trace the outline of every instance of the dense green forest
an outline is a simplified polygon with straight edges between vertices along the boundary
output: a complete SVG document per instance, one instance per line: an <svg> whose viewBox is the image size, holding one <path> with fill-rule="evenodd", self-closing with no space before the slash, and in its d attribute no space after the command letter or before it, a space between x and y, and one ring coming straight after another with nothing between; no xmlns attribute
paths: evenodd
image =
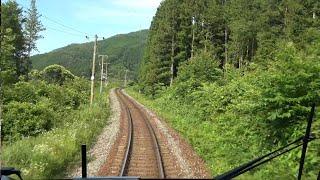
<svg viewBox="0 0 320 180"><path fill-rule="evenodd" d="M319 39L319 30L320 24L319 19L320 3L316 0L309 0L301 2L294 0L283 1L241 0L230 1L226 0L200 1L189 0L183 1L168 0L162 2L151 24L150 31L143 64L141 69L140 78L142 85L146 85L144 89L151 88L155 89L158 86L168 86L178 75L178 71L182 64L202 53L208 53L210 56L224 72L228 72L228 66L246 71L250 65L255 64L266 67L275 60L275 51L286 42L288 43L292 42L297 50L305 50ZM150 92L154 93L154 89Z"/></svg>
<svg viewBox="0 0 320 180"><path fill-rule="evenodd" d="M22 171L22 177L28 179L41 178L39 179L54 178L60 178L65 176L66 168L77 162L81 158L77 156L80 149L80 144L84 143L90 146L93 144L95 138L99 134L106 123L109 115L109 105L107 92L105 92L97 96L93 104L89 106L89 81L84 78L76 76L64 67L59 65L51 65L46 67L39 71L32 70L32 63L30 57L31 51L37 49L35 41L42 37L38 34L44 29L40 21L36 6L36 1L32 0L30 8L25 11L14 1L8 1L1 4L1 32L0 37L1 41L0 58L0 107L1 135L0 160L1 166L14 167Z"/></svg>
<svg viewBox="0 0 320 180"><path fill-rule="evenodd" d="M304 135L305 128L311 105L315 103L318 110L320 101L320 1L314 0L163 0L151 23L150 29L112 37L98 42L98 54L109 54L111 78L122 79L126 69L130 70L129 77L137 81L135 85L127 89L129 93L154 110L175 129L183 135L205 161L214 176L220 174L287 144ZM89 105L89 78L91 69L93 43L73 44L45 54L30 57L32 51L37 49L36 41L42 37L38 34L45 29L40 22L35 0L31 0L31 7L25 11L14 1L1 2L0 97L1 145L1 165L18 167L27 179L32 178L63 177L67 167L79 161L79 144L83 143L91 145L106 123L110 113L107 90L96 97L92 106ZM244 179L296 179L302 149L296 149L240 177ZM320 168L320 143L318 139L309 144L303 175L304 179L316 179ZM320 137L320 113L317 109L312 131L315 137ZM96 63L97 75L99 75L99 63Z"/></svg>
<svg viewBox="0 0 320 180"><path fill-rule="evenodd" d="M141 65L138 84L133 89L142 93L146 96L130 91L133 95L150 106L166 119L172 126L185 136L197 151L205 160L212 171L216 175L236 167L241 164L289 143L304 134L307 120L311 105L315 103L320 106L320 1L314 0L283 0L279 1L271 0L166 0L161 3L151 24L144 57ZM244 178L265 179L296 179L301 149L291 152L244 176ZM320 170L320 144L318 140L311 143L307 156L304 177L308 179L315 179ZM320 136L320 124L318 118L314 123L312 131L315 135Z"/></svg>
<svg viewBox="0 0 320 180"><path fill-rule="evenodd" d="M114 36L104 40L98 41L98 45L97 54L107 54L109 58L108 57L110 77L117 79L123 79L126 68L130 71L129 76L132 79L136 79L137 75L138 68L142 59L147 36L148 34L148 30L143 30L127 34L122 34ZM62 65L68 69L76 75L80 76L91 77L91 72L93 47L93 43L76 44L72 44L66 47L60 48L48 53L37 55L31 57L33 68L41 70L42 69L49 65L56 64ZM96 75L99 75L100 73L99 63L96 63L97 71Z"/></svg>

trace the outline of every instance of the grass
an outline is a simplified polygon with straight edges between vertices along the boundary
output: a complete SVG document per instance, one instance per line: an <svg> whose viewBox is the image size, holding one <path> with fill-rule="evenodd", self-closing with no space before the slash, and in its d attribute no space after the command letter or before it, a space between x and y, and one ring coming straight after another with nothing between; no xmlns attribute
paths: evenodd
<svg viewBox="0 0 320 180"><path fill-rule="evenodd" d="M34 179L63 178L66 174L66 170L80 160L80 148L81 144L87 144L89 147L93 145L97 136L105 125L110 114L109 102L108 98L108 94L107 92L102 95L96 97L96 101L91 108L88 104L80 106L79 110L75 110L71 113L64 117L63 122L64 120L63 126L42 134L36 137L26 138L7 145L3 148L2 157L3 165L8 166L15 167L21 170L23 178L28 179Z"/></svg>
<svg viewBox="0 0 320 180"><path fill-rule="evenodd" d="M248 126L247 129L250 129L250 122L244 123L241 126L234 121L237 117L231 118L228 121L224 120L209 121L201 119L194 107L186 104L182 105L175 101L168 102L165 98L160 97L155 99L151 99L137 92L132 88L127 88L127 92L139 101L157 113L161 118L165 120L177 131L192 145L194 149L205 161L213 176L215 176L228 171L259 156L266 154L269 150L263 149L266 145L257 140L257 134L253 130L249 135L244 125ZM255 169L238 177L238 179L296 179L299 163L301 147ZM309 145L305 168L304 177L308 177L308 179L316 179L317 172L314 171L315 161L320 161L319 141L315 141ZM320 122L316 121L313 126L314 132L319 133ZM275 150L277 147L273 147Z"/></svg>

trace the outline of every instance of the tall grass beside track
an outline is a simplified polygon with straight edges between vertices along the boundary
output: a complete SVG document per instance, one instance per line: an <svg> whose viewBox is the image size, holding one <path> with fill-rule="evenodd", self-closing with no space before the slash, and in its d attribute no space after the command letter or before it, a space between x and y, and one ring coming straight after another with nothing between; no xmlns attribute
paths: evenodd
<svg viewBox="0 0 320 180"><path fill-rule="evenodd" d="M89 104L82 105L76 110L63 117L63 126L44 133L36 137L32 137L19 140L10 144L6 144L3 148L2 157L3 165L15 167L21 170L23 178L27 179L60 178L64 177L67 169L74 164L79 162L80 166L80 148L81 144L87 144L89 147L93 145L97 136L106 124L108 118L110 114L109 101L108 96L109 90L94 99L96 100L91 108ZM96 94L100 94L97 91Z"/></svg>

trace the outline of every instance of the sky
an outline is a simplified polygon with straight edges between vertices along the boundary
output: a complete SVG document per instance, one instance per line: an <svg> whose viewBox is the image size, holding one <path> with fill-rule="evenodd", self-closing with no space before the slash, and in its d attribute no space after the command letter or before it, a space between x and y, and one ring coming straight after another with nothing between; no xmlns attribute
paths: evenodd
<svg viewBox="0 0 320 180"><path fill-rule="evenodd" d="M162 0L37 0L36 3L38 11L42 16L41 21L46 30L41 33L44 38L37 41L37 46L40 52L34 52L31 54L45 53L72 43L82 43L92 41L94 40L94 35L97 34L100 40L103 37L107 38L114 35L127 33L150 28L151 21L156 12L156 10ZM30 0L17 0L15 1L25 9L30 6ZM85 38L86 34L90 37L89 40Z"/></svg>

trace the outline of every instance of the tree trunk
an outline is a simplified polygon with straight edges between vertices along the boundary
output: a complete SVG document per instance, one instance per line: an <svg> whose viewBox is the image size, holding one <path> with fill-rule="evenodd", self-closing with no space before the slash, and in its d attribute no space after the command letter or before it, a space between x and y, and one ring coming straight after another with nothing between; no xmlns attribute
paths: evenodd
<svg viewBox="0 0 320 180"><path fill-rule="evenodd" d="M207 48L208 40L208 33L207 31L205 38L205 52L207 52Z"/></svg>
<svg viewBox="0 0 320 180"><path fill-rule="evenodd" d="M316 19L316 14L317 13L313 12L313 19Z"/></svg>
<svg viewBox="0 0 320 180"><path fill-rule="evenodd" d="M195 32L194 32L194 27L193 27L193 30L192 29L191 60L193 57L194 56L194 40L195 40ZM193 25L194 26L194 25Z"/></svg>
<svg viewBox="0 0 320 180"><path fill-rule="evenodd" d="M249 60L249 42L251 41L249 41L247 46L246 47L246 56L248 62Z"/></svg>
<svg viewBox="0 0 320 180"><path fill-rule="evenodd" d="M250 61L254 60L253 59L254 53L254 45L255 39L252 39L251 44L251 54Z"/></svg>
<svg viewBox="0 0 320 180"><path fill-rule="evenodd" d="M241 69L241 67L243 59L243 54L241 52L238 64L238 68Z"/></svg>
<svg viewBox="0 0 320 180"><path fill-rule="evenodd" d="M284 15L284 31L287 38L288 38L290 33L289 32L289 22L290 24L288 13L288 8L286 5Z"/></svg>
<svg viewBox="0 0 320 180"><path fill-rule="evenodd" d="M171 45L171 73L170 86L172 86L174 78L174 67L175 69L174 65L175 61L174 63L174 36L172 36Z"/></svg>
<svg viewBox="0 0 320 180"><path fill-rule="evenodd" d="M228 41L227 43L228 39L228 36L227 27L225 27L225 33L224 31L225 39L225 43L224 41L225 47L225 58L223 66L224 66L224 71L227 71L227 67L226 67L228 60L228 49L227 45Z"/></svg>
<svg viewBox="0 0 320 180"><path fill-rule="evenodd" d="M0 132L2 132L2 100L0 100ZM0 152L2 152L1 146L2 148L3 146L3 140L2 142L3 138L3 136L2 138L0 133ZM1 92L3 90L1 89L0 89ZM0 86L2 85L1 83Z"/></svg>
<svg viewBox="0 0 320 180"><path fill-rule="evenodd" d="M288 21L287 23L287 19L288 7L285 7L284 18L284 24L286 28Z"/></svg>

